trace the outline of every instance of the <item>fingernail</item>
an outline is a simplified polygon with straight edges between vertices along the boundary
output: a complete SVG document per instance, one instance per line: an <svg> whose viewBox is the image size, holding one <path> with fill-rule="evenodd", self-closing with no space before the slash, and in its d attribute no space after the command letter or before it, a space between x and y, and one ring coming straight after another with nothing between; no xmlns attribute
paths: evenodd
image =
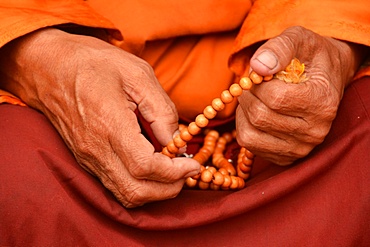
<svg viewBox="0 0 370 247"><path fill-rule="evenodd" d="M275 55L270 51L263 51L263 52L259 54L256 58L256 60L257 60L261 63L267 67L272 70L273 69L277 66L277 59Z"/></svg>

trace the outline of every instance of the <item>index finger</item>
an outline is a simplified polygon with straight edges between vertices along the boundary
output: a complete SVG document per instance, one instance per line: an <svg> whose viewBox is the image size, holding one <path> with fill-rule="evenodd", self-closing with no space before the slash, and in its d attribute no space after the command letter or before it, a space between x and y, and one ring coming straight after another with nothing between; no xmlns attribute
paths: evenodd
<svg viewBox="0 0 370 247"><path fill-rule="evenodd" d="M123 127L119 128L126 131L121 131L110 137L111 147L126 167L132 176L139 179L146 179L168 183L173 182L186 177L198 174L200 167L199 163L192 159L186 158L176 158L172 159L160 153L154 152L154 147L145 137L141 132L140 127L137 122L136 116L132 111L126 118L124 122L119 124Z"/></svg>
<svg viewBox="0 0 370 247"><path fill-rule="evenodd" d="M317 95L314 90L320 90L314 88L309 81L303 82L296 84L291 83L287 83L277 79L273 79L273 80L256 85L251 88L250 92L262 102L270 109L278 113L290 116L297 117L304 117L309 114L312 110L312 105L319 105L315 98Z"/></svg>

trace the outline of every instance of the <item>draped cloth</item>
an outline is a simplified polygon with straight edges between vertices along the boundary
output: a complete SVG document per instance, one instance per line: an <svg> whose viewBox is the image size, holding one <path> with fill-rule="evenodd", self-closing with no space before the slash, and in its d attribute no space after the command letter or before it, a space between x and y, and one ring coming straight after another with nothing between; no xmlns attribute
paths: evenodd
<svg viewBox="0 0 370 247"><path fill-rule="evenodd" d="M151 203L135 209L125 209L101 183L80 167L56 131L42 114L30 108L8 105L0 105L0 142L7 145L0 145L0 182L0 245L15 246L218 246L370 246L370 151L370 77L366 77L355 82L347 89L331 131L323 143L316 147L311 154L289 167L279 167L257 158L254 167L252 177L241 191L214 191L184 190L174 199Z"/></svg>
<svg viewBox="0 0 370 247"><path fill-rule="evenodd" d="M301 25L322 35L370 46L370 13L367 0L344 1L330 0L299 1L287 0L280 1L262 0L204 0L200 1L186 0L164 0L110 1L108 5L104 0L68 0L64 1L54 0L45 1L39 0L20 0L14 1L0 0L0 47L14 39L40 28L51 26L67 26L73 24L91 28L101 28L106 30L108 40L125 50L143 58L152 66L159 81L174 102L182 119L192 120L207 105L242 74L248 65L248 60L256 45L279 34L285 29L293 25ZM235 101L218 114L219 119L229 118L233 116L237 102ZM370 75L368 67L361 76ZM2 94L0 90L0 102Z"/></svg>
<svg viewBox="0 0 370 247"><path fill-rule="evenodd" d="M101 183L80 167L56 131L42 114L30 108L4 104L0 105L0 245L21 246L122 246L231 246L370 246L370 156L369 152L370 140L370 76L367 65L356 76L356 80L347 88L331 130L324 142L318 146L305 158L288 167L276 166L257 157L251 178L244 189L236 192L183 190L175 199L152 203L136 209L125 209ZM0 47L25 34L44 27L77 25L92 28L104 29L110 42L148 61L153 68L161 84L174 102L183 120L190 120L243 72L256 45L278 34L291 25L301 25L323 35L370 46L370 25L368 1L362 0L351 1L323 0L308 1L234 0L212 1L144 0L128 1L74 0L58 1L24 0L10 1L0 0ZM232 120L236 102L233 102L213 123L221 128ZM23 104L20 100L6 92L0 91L0 102Z"/></svg>

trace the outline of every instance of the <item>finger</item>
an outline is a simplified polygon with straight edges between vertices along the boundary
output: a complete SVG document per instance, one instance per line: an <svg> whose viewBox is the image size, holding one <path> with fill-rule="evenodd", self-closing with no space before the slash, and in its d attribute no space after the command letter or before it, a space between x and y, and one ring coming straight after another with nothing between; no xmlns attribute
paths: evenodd
<svg viewBox="0 0 370 247"><path fill-rule="evenodd" d="M307 128L309 127L306 121L302 118L289 115L281 114L273 110L251 93L247 92L244 92L243 97L239 97L239 101L242 111L243 109L244 116L248 116L249 121L252 126L257 129L270 134L281 139L294 138L298 140L303 140L307 141L307 138L309 138L306 133Z"/></svg>
<svg viewBox="0 0 370 247"><path fill-rule="evenodd" d="M125 207L130 208L138 207L151 202L164 200L173 198L177 196L183 187L185 180L186 179L182 179L172 183L162 183L154 181L148 180L133 180L126 186L118 188L113 184L105 185L108 189L112 191L115 196Z"/></svg>
<svg viewBox="0 0 370 247"><path fill-rule="evenodd" d="M171 199L177 196L183 187L185 180L183 179L169 184L146 180L141 180L140 187L137 187L137 190L135 190L135 193L131 194L130 198L121 200L119 199L127 208L131 208L141 206L151 202L164 200Z"/></svg>
<svg viewBox="0 0 370 247"><path fill-rule="evenodd" d="M112 155L104 155L106 156L103 162L105 162L107 167L109 166L118 168L118 172L111 169L106 173L100 174L99 178L106 188L110 190L123 205L130 208L140 206L149 202L169 199L175 197L182 189L185 179L181 179L171 183L165 183L144 179L139 179L132 177L128 170L124 169L124 164L120 161L119 157L114 154Z"/></svg>
<svg viewBox="0 0 370 247"><path fill-rule="evenodd" d="M317 103L312 101L316 94L314 90L313 85L308 84L307 82L303 82L298 84L294 84L286 83L278 79L274 79L268 82L253 86L250 91L253 95L269 108L278 113L283 114L289 116L300 117L302 118L306 116L311 113L311 107L310 109L307 107Z"/></svg>
<svg viewBox="0 0 370 247"><path fill-rule="evenodd" d="M178 180L184 178L190 177L196 175L200 172L200 166L198 162L191 158L179 157L172 159L160 153L154 153L150 156L143 154L140 158L140 155L137 156L135 161L136 165L130 166L130 172L135 178L142 179L146 179L166 183L170 183Z"/></svg>
<svg viewBox="0 0 370 247"><path fill-rule="evenodd" d="M174 134L178 129L178 115L175 106L164 93L155 97L148 97L143 100L138 106L140 112L146 121L150 123L150 126L156 138L162 146L166 146L169 141L172 140ZM162 90L161 88L157 90Z"/></svg>
<svg viewBox="0 0 370 247"><path fill-rule="evenodd" d="M135 78L140 82L141 87L136 84L132 85L130 84L132 88L128 89L128 94L137 105L140 112L143 117L150 125L153 131L153 133L161 145L165 146L172 139L173 135L178 128L178 115L174 104L161 86L159 82L158 82L152 69L148 64L143 64L144 70L145 71Z"/></svg>
<svg viewBox="0 0 370 247"><path fill-rule="evenodd" d="M276 73L285 69L292 59L297 56L297 54L301 48L305 40L307 30L300 27L293 27L285 30L283 33L276 37L269 40L265 43L255 52L250 61L251 68L259 74L263 76L271 75Z"/></svg>
<svg viewBox="0 0 370 247"><path fill-rule="evenodd" d="M248 119L245 116L240 106L238 106L236 114L236 120L237 140L240 146L245 147L256 155L260 156L277 164L284 165L290 164L298 158L304 157L312 148L311 146L297 142L293 139L283 139L269 134L263 131L259 130L252 126Z"/></svg>
<svg viewBox="0 0 370 247"><path fill-rule="evenodd" d="M141 132L140 127L137 122L136 116L133 112L129 112L124 120L117 122L115 126L120 126L119 129L130 131L119 131L110 137L110 141L111 147L129 171L132 176L138 179L146 179L168 183L173 182L186 177L198 174L200 167L199 163L194 160L186 158L178 158L172 159L162 154L154 152L154 148Z"/></svg>

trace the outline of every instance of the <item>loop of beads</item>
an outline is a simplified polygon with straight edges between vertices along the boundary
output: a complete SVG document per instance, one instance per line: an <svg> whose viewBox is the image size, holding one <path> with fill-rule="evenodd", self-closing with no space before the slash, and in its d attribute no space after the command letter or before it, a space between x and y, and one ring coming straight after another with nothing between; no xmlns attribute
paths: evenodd
<svg viewBox="0 0 370 247"><path fill-rule="evenodd" d="M201 166L201 170L199 174L195 176L187 178L185 185L189 188L193 188L217 190L235 190L244 188L245 182L250 176L254 159L254 155L250 151L243 147L241 147L238 157L236 167L224 157L223 153L227 144L231 142L235 136L235 131L232 133L224 133L221 137L216 130L208 130L205 136L203 145L193 158L199 162ZM234 99L242 94L244 90L249 90L255 84L259 84L265 81L271 80L274 75L262 77L252 70L248 77L242 77L239 82L231 85L228 90L224 90L219 97L212 100L211 104L205 107L202 113L197 116L194 121L187 126L180 126L180 134L176 135L162 150L162 154L172 158L176 157L180 148L185 147L187 143L196 135L200 134L203 128L207 126L210 120L214 118L218 112L223 110L226 104L231 103ZM278 73L278 79L282 79L287 82L291 82L284 77L292 78L292 73L295 73L294 78L300 78L307 79L304 74L304 64L302 64L295 57L285 71ZM206 162L212 158L212 166L205 166Z"/></svg>

